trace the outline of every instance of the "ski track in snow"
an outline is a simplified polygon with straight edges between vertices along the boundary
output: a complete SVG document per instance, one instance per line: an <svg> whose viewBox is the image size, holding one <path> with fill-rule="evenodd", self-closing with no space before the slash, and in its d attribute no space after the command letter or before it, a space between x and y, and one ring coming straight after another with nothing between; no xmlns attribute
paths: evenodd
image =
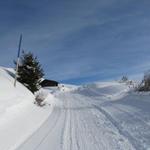
<svg viewBox="0 0 150 150"><path fill-rule="evenodd" d="M140 114L135 116L136 113L132 114L132 110L128 109L124 107L119 107L119 105L104 105L104 102L109 104L111 100L110 96L105 96L106 102L101 96L93 98L94 96L90 97L76 91L77 92L62 92L56 96L63 102L63 106L56 106L46 122L28 139L16 150L69 150L148 150L149 139L150 135L148 135L150 132L150 125L142 118ZM136 123L134 128L134 124L132 124L132 121ZM117 116L122 115L122 118ZM97 91L94 92L98 95Z"/></svg>
<svg viewBox="0 0 150 150"><path fill-rule="evenodd" d="M99 107L95 105L94 106L94 107L107 117L112 124L116 127L119 133L129 140L134 147L135 149L139 149L144 150L144 148L140 145L138 143L132 136L119 125L118 122L115 121L111 116L112 115L110 115L100 107Z"/></svg>
<svg viewBox="0 0 150 150"><path fill-rule="evenodd" d="M98 122L98 119L102 124L103 120L99 120L102 118L96 118L96 119L93 117L91 117L89 118L93 120L89 123L89 121L87 122L84 118L83 121L80 117L80 121L81 119L84 125L85 123L85 127L84 127L85 129L87 125L87 129L90 131L88 131L90 136L92 136L91 140L94 140L92 141L91 141L95 147L93 148L97 150L98 148L98 150L101 149L106 149L106 145L108 144L106 141L106 144L104 139L103 139L104 137L102 136L102 139L97 139L99 138L94 135L96 134L94 133L99 132L100 129L98 125L97 126ZM105 112L104 114L104 111L103 111L95 106L96 105L91 105L91 107L89 103L88 105L90 106L87 106L91 109L89 110L95 110L95 109L99 111L100 115L104 115L100 117L106 117L104 118L105 120L103 121L107 121L106 120L116 128L121 135L125 138L127 138L123 135L125 134L121 134L121 131L117 128L115 122L114 124L114 120L113 122L111 117L110 119L110 115L108 118L108 114L107 116ZM91 112L86 112L87 117L93 115ZM116 133L112 133L115 131L111 131L111 132L106 130L107 128L103 131L108 133L109 133L109 132L114 134ZM119 145L116 144L115 147L116 145L115 149L121 149ZM94 125L88 127L88 123L89 124L91 123L93 124L94 122ZM97 129L95 132L94 129ZM87 101L85 104L87 105ZM107 125L106 123L105 125ZM109 127L108 129L110 129ZM120 142L119 140L118 142ZM81 101L80 102L81 104ZM111 148L112 150L112 147Z"/></svg>
<svg viewBox="0 0 150 150"><path fill-rule="evenodd" d="M129 113L128 111L123 109L123 107L121 107L121 109L117 107L113 106L113 108L117 110L117 112L123 113L125 118L126 118L126 122L124 122L123 126L119 125L117 121L114 121L118 127L119 128L126 134L128 139L133 143L134 147L136 147L136 149L137 149L143 150L148 149L146 148L144 143L149 142L150 142L150 125L142 119L142 116L138 113L136 113L132 114L131 111ZM131 124L133 121L133 125L135 122L135 126L131 125L132 126L128 126L130 125L126 123L129 122ZM122 128L127 128L127 129L131 128L132 132L130 132L125 129ZM102 110L108 115L110 114L105 111L103 110L105 109L100 109ZM123 119L122 117L122 121L123 123ZM134 134L132 137L133 132ZM134 135L138 134L137 135L137 136ZM111 115L110 117L112 118Z"/></svg>

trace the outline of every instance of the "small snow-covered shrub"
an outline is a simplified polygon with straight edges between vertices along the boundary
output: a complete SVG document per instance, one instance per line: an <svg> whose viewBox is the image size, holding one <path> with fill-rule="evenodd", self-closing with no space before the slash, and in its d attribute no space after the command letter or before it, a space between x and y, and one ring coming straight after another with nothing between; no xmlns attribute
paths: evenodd
<svg viewBox="0 0 150 150"><path fill-rule="evenodd" d="M44 101L46 98L48 94L47 92L41 90L41 91L36 92L35 95L35 104L37 104L39 106L44 106L45 105Z"/></svg>
<svg viewBox="0 0 150 150"><path fill-rule="evenodd" d="M120 80L119 79L119 83L127 83L129 81L127 76L122 76Z"/></svg>
<svg viewBox="0 0 150 150"><path fill-rule="evenodd" d="M144 75L144 77L142 81L139 85L137 89L139 91L150 91L150 71L147 71Z"/></svg>
<svg viewBox="0 0 150 150"><path fill-rule="evenodd" d="M123 76L119 82L120 83L126 84L130 89L134 89L135 85L135 83L131 80L129 80L127 76Z"/></svg>
<svg viewBox="0 0 150 150"><path fill-rule="evenodd" d="M144 91L142 90L143 86L143 82L142 82L138 84L134 87L134 91L141 92L139 91Z"/></svg>

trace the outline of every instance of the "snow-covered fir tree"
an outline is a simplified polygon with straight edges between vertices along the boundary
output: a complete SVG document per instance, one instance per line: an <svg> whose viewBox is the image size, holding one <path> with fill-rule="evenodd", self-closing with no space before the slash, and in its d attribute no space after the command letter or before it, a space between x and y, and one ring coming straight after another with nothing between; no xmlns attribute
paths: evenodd
<svg viewBox="0 0 150 150"><path fill-rule="evenodd" d="M37 57L34 57L33 53L29 52L27 53L26 54L23 50L22 55L20 59L18 70L18 75L17 80L26 86L30 91L34 93L36 91L39 89L39 84L41 80L41 79L44 75L43 69L42 68L38 60L37 61Z"/></svg>

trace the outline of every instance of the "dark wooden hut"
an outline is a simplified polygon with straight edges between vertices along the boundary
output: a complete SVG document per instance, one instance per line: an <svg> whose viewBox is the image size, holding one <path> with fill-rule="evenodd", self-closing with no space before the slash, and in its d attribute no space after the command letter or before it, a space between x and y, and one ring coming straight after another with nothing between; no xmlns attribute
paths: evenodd
<svg viewBox="0 0 150 150"><path fill-rule="evenodd" d="M58 86L58 82L53 80L44 79L40 84L42 87L54 87Z"/></svg>

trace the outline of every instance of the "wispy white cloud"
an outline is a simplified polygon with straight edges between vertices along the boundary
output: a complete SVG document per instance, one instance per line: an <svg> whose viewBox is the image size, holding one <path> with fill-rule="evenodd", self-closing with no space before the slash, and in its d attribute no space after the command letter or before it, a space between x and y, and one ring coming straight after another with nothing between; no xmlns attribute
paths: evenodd
<svg viewBox="0 0 150 150"><path fill-rule="evenodd" d="M57 1L37 0L36 3L32 0L22 1L15 0L12 6L7 7L7 0L4 9L0 9L4 22L0 29L2 33L0 36L0 51L4 53L0 60L0 64L10 65L12 60L16 57L16 51L18 43L18 35L23 32L23 49L33 51L39 58L45 70L46 77L60 80L64 80L84 78L93 78L97 79L114 78L123 74L127 74L131 75L135 73L139 73L150 67L148 62L150 58L149 45L150 32L149 21L149 2L145 0L141 1L129 0L125 1L113 0L103 0L101 1L97 0L75 1L71 0ZM11 24L11 26L7 28L7 24Z"/></svg>

